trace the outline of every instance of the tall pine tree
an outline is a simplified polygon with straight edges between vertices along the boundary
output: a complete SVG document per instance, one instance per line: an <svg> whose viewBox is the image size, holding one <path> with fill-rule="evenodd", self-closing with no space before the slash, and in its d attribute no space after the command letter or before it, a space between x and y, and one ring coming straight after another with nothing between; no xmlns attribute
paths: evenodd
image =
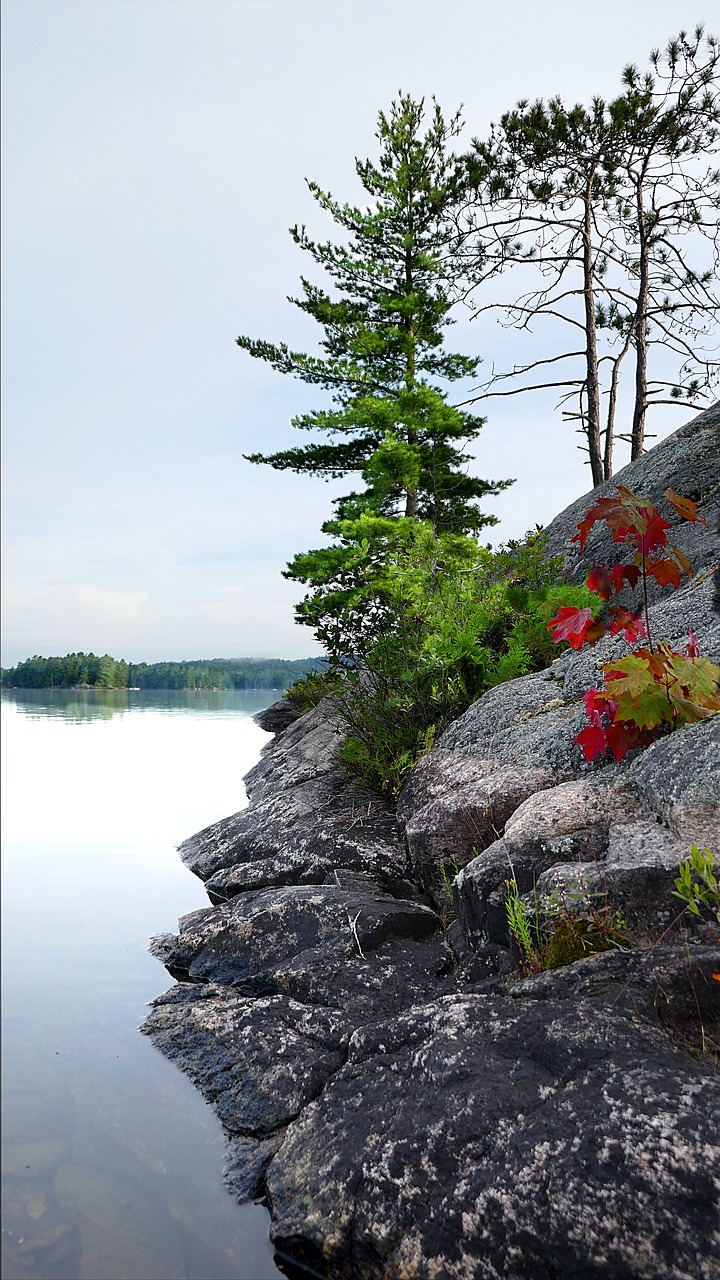
<svg viewBox="0 0 720 1280"><path fill-rule="evenodd" d="M307 184L317 202L344 234L342 243L312 241L303 226L290 229L294 240L330 277L332 293L302 277L302 296L290 300L322 326L321 355L299 354L282 345L240 336L237 343L252 356L331 393L331 406L292 419L295 428L323 433L326 438L272 454L248 454L250 461L330 479L353 474L363 486L335 501L335 516L321 527L337 539L334 545L296 556L284 575L309 584L314 591L298 609L298 619L315 625L312 601L351 584L359 541L379 565L386 547L400 535L403 519L429 521L436 533L472 534L496 520L478 510L478 501L512 483L485 481L469 474L467 447L479 434L484 420L448 404L447 385L476 374L480 359L444 351L443 339L453 305L468 286L456 254L459 239L454 215L464 182L464 169L448 147L461 128L459 113L446 122L436 102L425 127L425 104L402 94L387 114L380 113L377 135L381 147L378 163L356 160L356 172L369 198L367 208L340 203L314 183Z"/></svg>

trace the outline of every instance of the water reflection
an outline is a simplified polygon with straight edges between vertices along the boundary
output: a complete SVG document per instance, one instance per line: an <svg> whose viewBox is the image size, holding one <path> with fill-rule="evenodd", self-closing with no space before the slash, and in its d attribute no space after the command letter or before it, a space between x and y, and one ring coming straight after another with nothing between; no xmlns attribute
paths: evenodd
<svg viewBox="0 0 720 1280"><path fill-rule="evenodd" d="M200 690L57 689L3 689L2 699L12 703L29 718L56 716L74 722L99 719L106 720L129 712L176 713L221 716L244 714L251 715L281 697L281 689Z"/></svg>
<svg viewBox="0 0 720 1280"><path fill-rule="evenodd" d="M145 948L151 933L174 930L178 916L208 903L202 885L180 864L173 843L243 804L241 779L266 739L248 715L275 698L273 691L192 695L59 690L3 691L4 856L3 861L3 1276L8 1280L251 1280L277 1277L263 1208L235 1205L222 1186L223 1139L218 1123L191 1084L136 1032L150 1000L170 984L166 974Z"/></svg>

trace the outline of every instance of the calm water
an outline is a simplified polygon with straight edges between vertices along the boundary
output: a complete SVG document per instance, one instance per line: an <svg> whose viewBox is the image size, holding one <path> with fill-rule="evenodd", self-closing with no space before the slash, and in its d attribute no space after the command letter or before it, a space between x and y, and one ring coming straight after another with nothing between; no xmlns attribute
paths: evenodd
<svg viewBox="0 0 720 1280"><path fill-rule="evenodd" d="M3 768L3 1275L6 1280L261 1280L278 1275L267 1236L268 1216L261 1206L236 1206L222 1186L223 1139L218 1121L189 1082L137 1032L149 1001L172 983L145 948L150 934L175 930L179 915L209 903L199 881L183 867L174 848L184 837L243 806L242 778L268 737L248 717L279 696L271 691L200 693L10 691L2 698Z"/></svg>

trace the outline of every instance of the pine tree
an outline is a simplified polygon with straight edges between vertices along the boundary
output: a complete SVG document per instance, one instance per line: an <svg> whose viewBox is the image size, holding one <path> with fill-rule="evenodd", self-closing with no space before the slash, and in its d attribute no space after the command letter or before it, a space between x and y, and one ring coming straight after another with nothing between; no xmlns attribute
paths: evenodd
<svg viewBox="0 0 720 1280"><path fill-rule="evenodd" d="M329 584L347 581L359 539L366 546L368 537L381 561L385 540L399 534L402 518L431 522L435 533L475 533L496 520L478 510L478 501L512 482L489 482L468 474L467 444L476 439L485 420L453 407L447 400L446 385L475 374L480 359L445 351L442 343L452 308L462 291L454 210L462 193L463 167L447 147L462 127L458 113L447 123L436 102L426 129L424 103L401 95L388 114L380 113L377 134L381 149L378 163L356 160L356 173L370 200L366 208L340 203L313 182L307 184L316 201L344 234L344 243L314 242L302 226L290 229L294 241L324 270L334 287L331 293L302 277L302 297L290 299L323 328L322 356L293 352L286 346L240 336L237 343L250 355L331 393L331 406L293 418L294 428L323 433L330 438L270 454L250 454L248 460L329 479L353 474L364 486L335 501L335 516L321 527L338 540L334 546L296 556L284 575L325 591ZM307 607L299 606L298 620L313 623Z"/></svg>
<svg viewBox="0 0 720 1280"><path fill-rule="evenodd" d="M664 53L650 53L651 72L643 75L632 65L623 72L623 92L611 102L594 96L590 108L565 106L559 98L532 103L522 100L493 127L488 141L475 141L467 159L469 179L477 194L464 211L467 227L464 251L488 281L510 266L524 289L511 301L468 297L476 312L501 312L519 331L532 332L538 316L568 326L568 348L518 362L505 371L494 371L475 400L557 388L566 418L577 423L588 453L594 486L612 475L614 439L629 439L632 459L643 453L647 410L658 403L692 404L712 394L720 373L717 348L720 175L714 160L720 148L719 42L699 27L670 41ZM621 367L628 356L635 359L633 423L628 436L615 432ZM657 348L657 374L650 378L651 347Z"/></svg>

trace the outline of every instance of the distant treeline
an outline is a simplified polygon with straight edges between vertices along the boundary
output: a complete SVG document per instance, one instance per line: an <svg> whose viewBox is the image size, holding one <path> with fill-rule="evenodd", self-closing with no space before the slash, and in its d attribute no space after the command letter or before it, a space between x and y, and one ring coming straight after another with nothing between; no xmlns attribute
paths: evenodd
<svg viewBox="0 0 720 1280"><path fill-rule="evenodd" d="M310 670L325 667L322 659L313 658L294 660L270 659L219 659L135 664L116 659L107 654L101 656L79 652L60 657L32 657L14 667L2 670L2 686L20 688L62 688L85 686L101 688L180 689L219 689L272 688L285 689Z"/></svg>

